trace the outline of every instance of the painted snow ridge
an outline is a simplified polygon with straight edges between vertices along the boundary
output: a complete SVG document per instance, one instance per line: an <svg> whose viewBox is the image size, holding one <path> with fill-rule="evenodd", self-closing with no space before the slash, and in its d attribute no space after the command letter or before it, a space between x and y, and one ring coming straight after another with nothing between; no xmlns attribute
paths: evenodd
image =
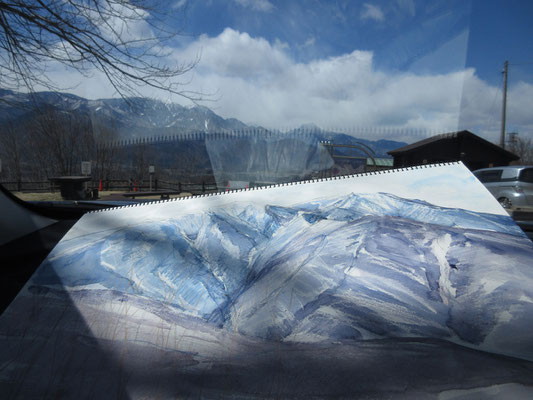
<svg viewBox="0 0 533 400"><path fill-rule="evenodd" d="M238 205L201 214L169 218L157 224L152 222L119 229L88 242L88 236L59 243L32 280L31 285L62 286L71 291L96 287L141 296L150 301L163 302L189 315L201 318L225 329L264 339L297 342L337 341L395 337L418 337L443 338L501 353L533 359L533 341L529 333L533 328L533 245L516 231L510 218L455 209L440 208L418 200L408 200L382 193L375 195L356 195L287 207L269 206L262 208Z"/></svg>
<svg viewBox="0 0 533 400"><path fill-rule="evenodd" d="M422 200L406 199L387 193L365 194L352 194L345 197L315 201L297 206L292 209L311 212L316 217L323 217L329 219L344 220L348 221L356 219L365 215L392 216L404 218L420 222L445 226L497 231L522 236L526 236L509 216L475 212L462 209L450 208L436 206Z"/></svg>
<svg viewBox="0 0 533 400"><path fill-rule="evenodd" d="M388 337L423 337L442 338L520 357L533 357L533 341L531 337L533 310L533 272L530 265L533 254L531 243L525 239L494 232L438 227L396 218L368 216L350 223L322 220L305 230L303 222L290 224L282 234L275 238L279 245L270 242L253 263L258 276L232 304L227 327L245 334L271 339L302 342L360 340Z"/></svg>

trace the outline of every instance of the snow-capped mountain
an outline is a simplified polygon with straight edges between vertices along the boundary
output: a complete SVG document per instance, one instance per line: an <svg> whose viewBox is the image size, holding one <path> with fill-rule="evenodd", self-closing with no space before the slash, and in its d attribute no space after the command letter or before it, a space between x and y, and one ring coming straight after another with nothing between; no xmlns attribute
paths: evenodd
<svg viewBox="0 0 533 400"><path fill-rule="evenodd" d="M145 133L139 132L139 136L143 137L151 135L146 133L146 129L155 130L160 134L165 131L176 133L192 131L209 132L219 132L246 128L245 124L235 119L223 119L208 108L203 106L185 107L178 104L151 99L141 98L130 98L128 103L123 99L108 99L88 101L88 107L92 117L104 122L121 121L125 125L135 127L139 129L145 128Z"/></svg>
<svg viewBox="0 0 533 400"><path fill-rule="evenodd" d="M384 193L360 194L325 201L304 203L291 207L239 205L199 215L170 218L164 223L142 223L126 229L112 230L61 242L54 250L31 282L33 286L65 287L71 290L88 290L85 297L107 290L141 297L147 301L162 302L181 312L232 332L258 338L291 342L331 342L396 337L416 337L445 339L488 350L533 360L533 344L524 327L533 320L533 271L530 267L533 246L509 217L438 207L422 201L404 199Z"/></svg>
<svg viewBox="0 0 533 400"><path fill-rule="evenodd" d="M219 132L246 128L245 124L233 118L225 119L216 114L208 108L203 106L185 107L175 103L146 98L130 98L126 100L122 98L89 100L71 94L52 92L41 92L30 94L17 93L3 89L0 94L0 122L38 112L48 107L61 111L81 113L90 117L94 124L101 124L114 127L120 133L122 138L147 137L166 134L173 134L193 131L208 132Z"/></svg>
<svg viewBox="0 0 533 400"><path fill-rule="evenodd" d="M54 92L40 92L29 94L0 89L0 125L8 121L16 126L17 122L28 120L31 116L51 108L56 111L81 114L92 122L93 126L106 126L117 132L118 136L114 140L134 139L178 135L184 133L219 133L233 131L245 132L247 139L244 143L237 141L217 144L218 148L212 149L214 163L226 152L236 153L235 148L241 149L246 155L241 163L260 168L265 162L261 156L269 152L289 159L295 156L306 157L315 149L318 142L328 140L340 144L353 144L362 143L375 151L377 157L388 157L387 151L403 146L407 143L387 140L374 141L356 138L349 135L325 131L312 124L303 125L294 131L279 133L267 131L263 128L249 126L234 118L223 118L204 106L185 107L175 103L146 98L130 98L126 100L121 98L90 100L71 94ZM285 141L276 140L265 143L254 141L259 132L268 132L272 138L289 139L300 138L303 131L308 134L303 144L300 140ZM240 171L246 171L239 163ZM340 153L346 150L340 149Z"/></svg>

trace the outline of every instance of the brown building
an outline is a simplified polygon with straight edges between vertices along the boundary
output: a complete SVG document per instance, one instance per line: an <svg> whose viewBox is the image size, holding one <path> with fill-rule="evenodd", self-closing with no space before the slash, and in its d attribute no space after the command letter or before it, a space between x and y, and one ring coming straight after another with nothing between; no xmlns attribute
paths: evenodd
<svg viewBox="0 0 533 400"><path fill-rule="evenodd" d="M454 132L437 135L388 152L394 159L394 168L435 163L457 161L461 161L471 170L495 166L506 166L512 161L520 159L516 155L466 130Z"/></svg>

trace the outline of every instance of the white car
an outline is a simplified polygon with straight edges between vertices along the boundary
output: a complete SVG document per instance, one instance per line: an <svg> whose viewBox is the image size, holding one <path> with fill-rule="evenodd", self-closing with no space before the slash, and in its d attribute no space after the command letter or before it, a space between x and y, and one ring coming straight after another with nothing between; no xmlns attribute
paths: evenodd
<svg viewBox="0 0 533 400"><path fill-rule="evenodd" d="M481 181L500 203L505 208L510 208L513 206L533 206L533 166L506 166L502 167L497 167L481 169L474 171L473 174Z"/></svg>

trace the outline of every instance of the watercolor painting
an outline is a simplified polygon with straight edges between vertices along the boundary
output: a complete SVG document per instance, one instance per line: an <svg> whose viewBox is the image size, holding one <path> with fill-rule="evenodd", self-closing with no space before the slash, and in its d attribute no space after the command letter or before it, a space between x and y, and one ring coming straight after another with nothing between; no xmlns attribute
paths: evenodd
<svg viewBox="0 0 533 400"><path fill-rule="evenodd" d="M533 244L461 163L232 193L86 214L54 249L0 319L0 391L8 398L48 397L53 398L325 398L465 398L489 395L530 398L533 392ZM444 181L453 185L440 191Z"/></svg>

